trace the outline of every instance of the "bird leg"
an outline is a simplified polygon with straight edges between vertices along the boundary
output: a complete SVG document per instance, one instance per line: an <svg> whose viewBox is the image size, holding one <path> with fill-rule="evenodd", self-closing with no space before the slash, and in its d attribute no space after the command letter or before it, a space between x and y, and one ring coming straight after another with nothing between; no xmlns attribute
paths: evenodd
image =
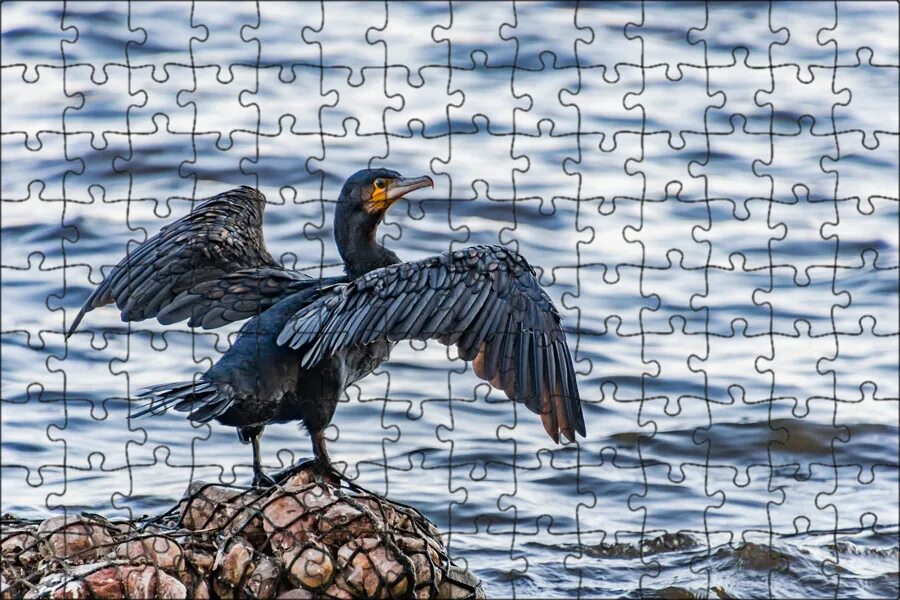
<svg viewBox="0 0 900 600"><path fill-rule="evenodd" d="M331 460L326 445L326 439L323 431L312 432L312 440L314 456L314 460L318 470L325 471L331 470Z"/></svg>
<svg viewBox="0 0 900 600"><path fill-rule="evenodd" d="M303 470L311 469L316 477L324 477L327 482L334 487L340 487L340 482L343 477L332 468L326 445L326 439L323 431L311 431L311 435L313 447L314 457L299 462L271 475L269 479L278 483L282 483L291 476Z"/></svg>
<svg viewBox="0 0 900 600"><path fill-rule="evenodd" d="M252 487L267 487L275 485L275 481L264 473L262 467L260 441L262 433L262 427L258 431L251 433L250 438L253 451L253 475Z"/></svg>

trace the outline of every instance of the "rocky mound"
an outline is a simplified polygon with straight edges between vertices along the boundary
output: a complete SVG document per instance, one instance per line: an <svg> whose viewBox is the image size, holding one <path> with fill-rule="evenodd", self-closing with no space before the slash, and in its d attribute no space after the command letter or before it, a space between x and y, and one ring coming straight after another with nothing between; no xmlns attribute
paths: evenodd
<svg viewBox="0 0 900 600"><path fill-rule="evenodd" d="M352 486L353 491L338 487L308 471L301 471L279 486L261 490L194 482L178 505L161 516L134 521L110 520L91 514L52 517L40 522L4 517L2 524L2 598L9 598L337 598L483 598L478 578L452 564L437 530L419 511Z"/></svg>

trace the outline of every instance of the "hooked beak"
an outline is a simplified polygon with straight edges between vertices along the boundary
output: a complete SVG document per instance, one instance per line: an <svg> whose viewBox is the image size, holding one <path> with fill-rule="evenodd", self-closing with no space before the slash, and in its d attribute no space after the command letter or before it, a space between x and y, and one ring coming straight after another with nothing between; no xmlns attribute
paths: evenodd
<svg viewBox="0 0 900 600"><path fill-rule="evenodd" d="M434 183L430 176L423 176L421 177L407 178L403 177L395 179L388 186L386 193L386 199L391 204L408 193L426 187L434 187Z"/></svg>

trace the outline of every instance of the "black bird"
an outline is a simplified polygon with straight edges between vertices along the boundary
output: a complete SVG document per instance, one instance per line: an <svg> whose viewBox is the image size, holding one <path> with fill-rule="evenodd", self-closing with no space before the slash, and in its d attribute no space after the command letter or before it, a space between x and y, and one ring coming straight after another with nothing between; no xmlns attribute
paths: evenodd
<svg viewBox="0 0 900 600"><path fill-rule="evenodd" d="M199 379L150 387L139 395L150 402L131 416L155 414L168 408L188 412L187 419L198 422L217 421L237 428L240 440L253 446L254 484L269 480L261 469L259 440L267 423L301 420L311 435L316 466L326 469L331 466L323 434L345 389L386 361L395 342L405 339L432 339L458 347L460 357L473 363L475 373L541 417L546 432L558 443L560 431L570 441L586 433L572 360L555 306L539 284L532 268L519 253L497 246L477 246L406 263L376 241L376 231L387 209L406 193L434 185L430 177L405 178L390 169L366 169L353 174L341 189L334 221L335 240L344 264L345 276L316 279L283 267L267 252L262 231L265 197L253 188L241 187L203 201L188 215L167 226L123 259L91 294L66 335L72 335L87 311L115 302L124 322L155 318L164 325L188 319L188 325L209 329L249 318L231 348Z"/></svg>

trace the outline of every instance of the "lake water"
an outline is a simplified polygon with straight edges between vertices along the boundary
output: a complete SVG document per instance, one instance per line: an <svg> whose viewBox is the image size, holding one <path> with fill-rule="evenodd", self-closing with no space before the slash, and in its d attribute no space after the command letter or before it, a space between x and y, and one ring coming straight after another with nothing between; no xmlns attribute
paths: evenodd
<svg viewBox="0 0 900 600"><path fill-rule="evenodd" d="M189 378L211 366L238 327L206 333L149 322L123 324L112 307L92 312L70 341L61 334L88 294L125 252L189 210L192 201L246 183L267 195L266 232L270 250L286 264L316 274L341 272L330 229L335 199L345 176L368 165L433 176L437 187L393 206L380 233L387 245L409 260L481 242L514 246L533 263L562 314L577 364L588 434L578 445L554 446L536 418L490 389L439 343L401 343L383 369L349 390L328 433L333 458L360 484L417 506L442 528L452 554L469 563L492 597L650 595L896 597L898 593L898 90L897 6L891 3L561 4L15 3L2 3L2 511L37 517L67 507L122 517L164 510L196 479L249 482L249 453L229 427L192 425L177 414L130 421L128 398L147 385ZM272 469L307 455L310 442L295 424L270 427L263 441L265 463Z"/></svg>

